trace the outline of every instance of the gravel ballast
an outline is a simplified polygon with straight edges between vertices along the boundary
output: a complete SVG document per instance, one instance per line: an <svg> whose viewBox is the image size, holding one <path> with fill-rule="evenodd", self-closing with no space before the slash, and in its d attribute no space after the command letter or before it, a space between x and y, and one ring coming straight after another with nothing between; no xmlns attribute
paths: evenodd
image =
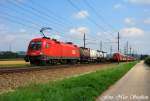
<svg viewBox="0 0 150 101"><path fill-rule="evenodd" d="M15 88L27 85L33 83L45 83L51 80L55 80L62 79L68 77L79 75L86 73L93 72L97 70L108 68L110 68L116 65L117 64L92 64L94 65L77 66L73 66L73 65L69 67L65 68L64 67L62 68L54 68L45 70L35 71L26 72L18 73L2 74L0 76L0 93L8 92L9 91L13 91Z"/></svg>

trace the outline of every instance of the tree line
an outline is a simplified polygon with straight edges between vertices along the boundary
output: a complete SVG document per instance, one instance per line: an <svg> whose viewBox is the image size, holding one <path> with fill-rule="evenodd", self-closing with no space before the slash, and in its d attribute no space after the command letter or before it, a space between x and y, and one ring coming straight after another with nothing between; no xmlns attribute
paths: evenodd
<svg viewBox="0 0 150 101"><path fill-rule="evenodd" d="M20 58L24 58L25 54L23 52L22 54L20 53L8 51L3 51L5 52L0 52L0 59L7 59Z"/></svg>

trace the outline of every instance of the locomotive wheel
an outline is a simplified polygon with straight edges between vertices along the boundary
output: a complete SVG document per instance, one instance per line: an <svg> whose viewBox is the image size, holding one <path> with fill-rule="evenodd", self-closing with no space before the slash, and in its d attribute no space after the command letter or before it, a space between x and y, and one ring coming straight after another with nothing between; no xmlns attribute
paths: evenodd
<svg viewBox="0 0 150 101"><path fill-rule="evenodd" d="M73 60L73 63L76 64L78 63L78 60Z"/></svg>
<svg viewBox="0 0 150 101"><path fill-rule="evenodd" d="M53 65L56 65L58 62L58 60L53 59L51 61L50 59L50 63Z"/></svg>
<svg viewBox="0 0 150 101"><path fill-rule="evenodd" d="M67 63L70 64L77 64L77 60L68 60Z"/></svg>
<svg viewBox="0 0 150 101"><path fill-rule="evenodd" d="M67 60L63 59L65 60L61 60L61 64L67 64Z"/></svg>
<svg viewBox="0 0 150 101"><path fill-rule="evenodd" d="M40 65L44 66L48 64L47 63L46 61L40 61Z"/></svg>
<svg viewBox="0 0 150 101"><path fill-rule="evenodd" d="M35 65L35 61L31 60L30 61L30 65Z"/></svg>

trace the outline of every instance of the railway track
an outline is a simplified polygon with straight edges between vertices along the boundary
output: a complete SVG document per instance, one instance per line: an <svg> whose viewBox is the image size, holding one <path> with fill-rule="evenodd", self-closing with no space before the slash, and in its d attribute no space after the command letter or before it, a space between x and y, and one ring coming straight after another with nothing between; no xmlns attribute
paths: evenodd
<svg viewBox="0 0 150 101"><path fill-rule="evenodd" d="M65 68L69 67L70 69L70 66L78 66L76 67L83 66L87 66L92 65L90 66L94 65L109 64L111 63L109 62L105 63L101 63L95 64L97 63L85 64L81 64L67 65L57 65L43 66L35 66L29 67L15 68L0 68L0 74L11 73L17 73L20 72L18 73L24 72L37 71L51 69L61 68Z"/></svg>

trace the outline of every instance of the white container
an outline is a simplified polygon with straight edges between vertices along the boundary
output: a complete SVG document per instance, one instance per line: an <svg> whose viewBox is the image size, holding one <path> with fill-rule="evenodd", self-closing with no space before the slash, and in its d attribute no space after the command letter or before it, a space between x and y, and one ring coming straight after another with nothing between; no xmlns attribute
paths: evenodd
<svg viewBox="0 0 150 101"><path fill-rule="evenodd" d="M90 58L93 59L97 59L98 55L97 51L92 49L90 49Z"/></svg>
<svg viewBox="0 0 150 101"><path fill-rule="evenodd" d="M103 58L107 58L107 53L103 53Z"/></svg>
<svg viewBox="0 0 150 101"><path fill-rule="evenodd" d="M103 53L101 51L97 51L98 57L99 58L103 58Z"/></svg>

